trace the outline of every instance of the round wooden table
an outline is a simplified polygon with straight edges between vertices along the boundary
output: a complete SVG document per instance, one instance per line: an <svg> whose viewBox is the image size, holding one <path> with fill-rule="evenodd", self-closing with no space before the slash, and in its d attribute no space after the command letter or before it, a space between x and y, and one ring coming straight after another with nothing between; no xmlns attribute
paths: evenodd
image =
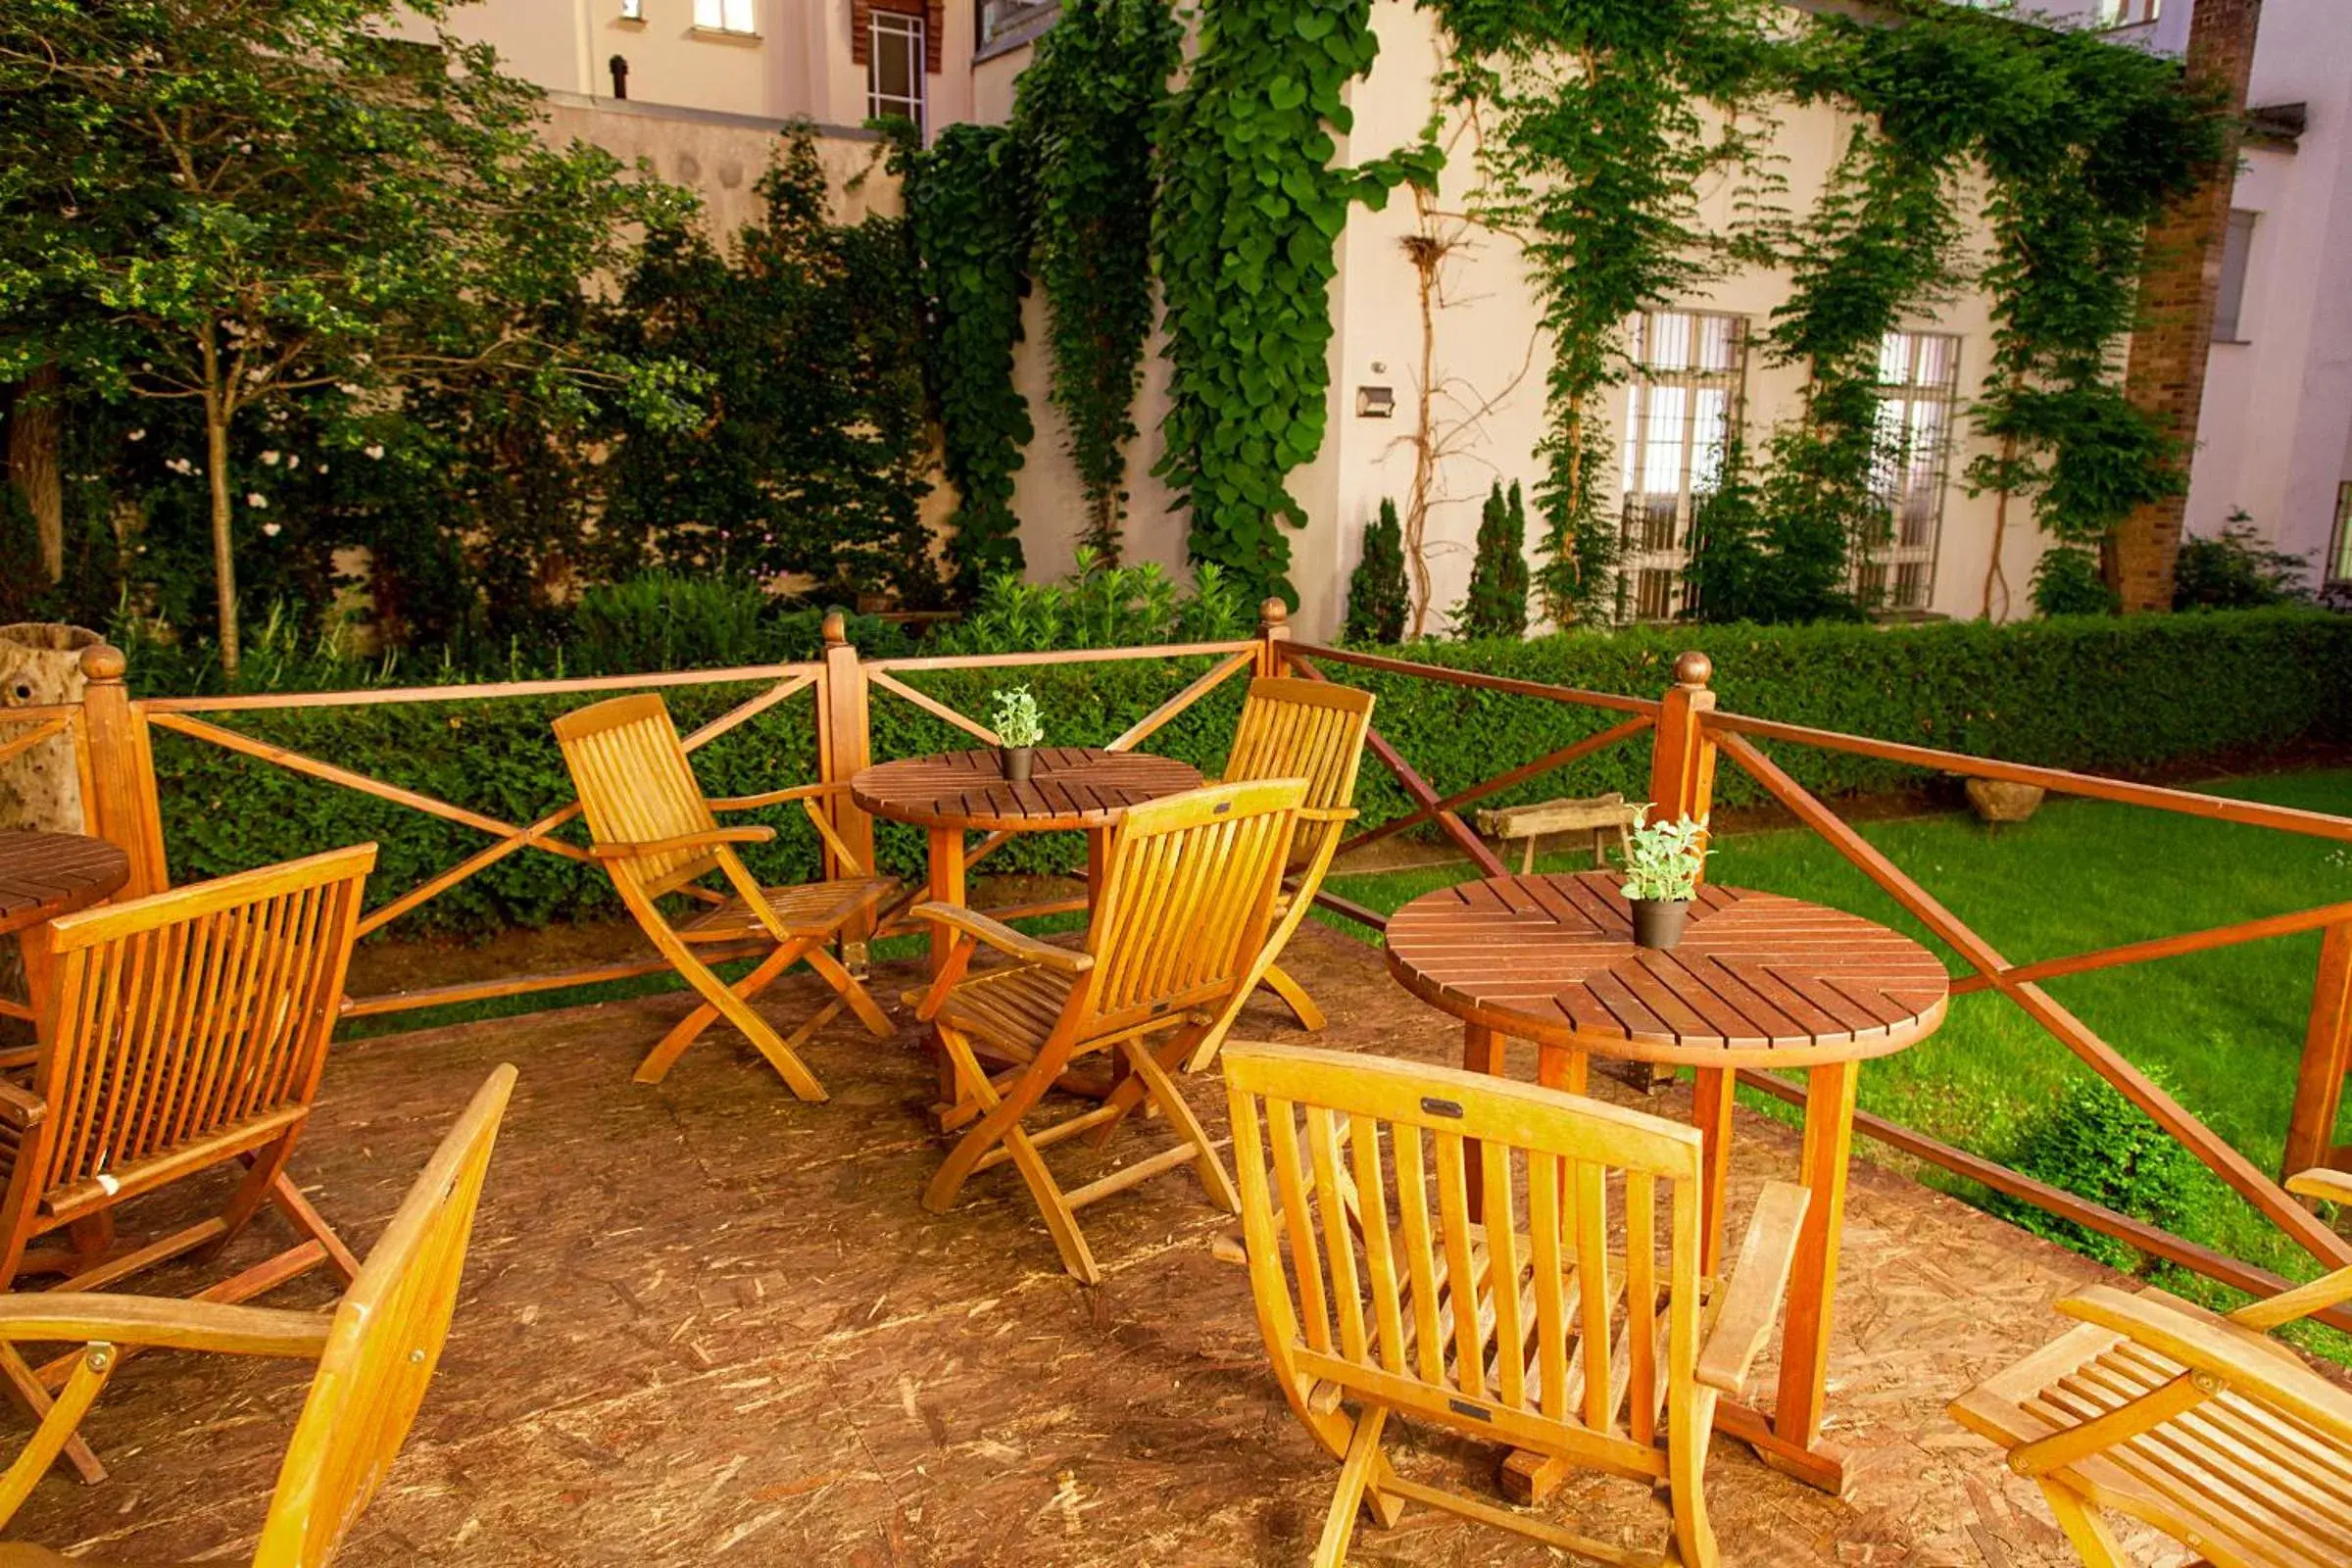
<svg viewBox="0 0 2352 1568"><path fill-rule="evenodd" d="M976 831L1002 836L1024 832L1080 831L1087 834L1090 895L1098 883L1108 830L1127 807L1199 788L1202 776L1190 765L1161 757L1090 748L1038 748L1030 781L1015 785L1003 779L996 751L979 750L902 760L862 768L850 782L853 801L873 815L922 826L928 830L928 897L961 906L966 899L965 873L976 855L966 855L965 833ZM935 929L931 949L934 969L944 961L948 943ZM996 847L984 842L979 855Z"/></svg>
<svg viewBox="0 0 2352 1568"><path fill-rule="evenodd" d="M37 936L49 920L103 902L125 884L130 871L127 857L122 849L102 839L74 834L17 829L0 831L0 935L14 935L20 945L29 996L37 1000L46 986L48 948Z"/></svg>
<svg viewBox="0 0 2352 1568"><path fill-rule="evenodd" d="M1721 1267L1734 1076L1740 1069L1803 1068L1807 1078L1800 1178L1812 1194L1788 1293L1778 1402L1769 1415L1726 1401L1718 1426L1753 1445L1769 1463L1835 1493L1843 1488L1842 1458L1821 1439L1832 1297L1836 1281L1860 1062L1916 1045L1941 1024L1949 1000L1944 966L1919 943L1862 917L1780 895L1704 885L1678 949L1646 951L1632 943L1631 911L1611 871L1494 878L1433 891L1399 908L1385 928L1389 968L1416 996L1464 1020L1464 1066L1501 1075L1508 1038L1536 1043L1540 1082L1583 1093L1589 1054L1694 1069L1693 1115L1703 1137L1702 1270ZM1520 1477L1539 1493L1546 1477Z"/></svg>

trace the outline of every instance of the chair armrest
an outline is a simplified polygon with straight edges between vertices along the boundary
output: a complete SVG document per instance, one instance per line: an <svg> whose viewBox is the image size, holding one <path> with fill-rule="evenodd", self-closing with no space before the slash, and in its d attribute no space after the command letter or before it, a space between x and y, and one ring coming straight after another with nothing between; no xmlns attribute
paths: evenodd
<svg viewBox="0 0 2352 1568"><path fill-rule="evenodd" d="M2059 1302L2060 1313L2106 1328L2195 1372L2209 1373L2236 1392L2266 1402L2330 1434L2338 1442L2352 1446L2352 1396L2317 1374L2281 1345L2250 1329L2148 1294L2132 1295L2100 1285Z"/></svg>
<svg viewBox="0 0 2352 1568"><path fill-rule="evenodd" d="M2352 1174L2325 1167L2319 1167L2304 1171L2290 1178L2286 1185L2289 1192L2299 1196L2352 1206Z"/></svg>
<svg viewBox="0 0 2352 1568"><path fill-rule="evenodd" d="M791 802L822 799L848 793L850 786L847 780L827 783L821 782L742 797L708 800L707 805L714 812L735 811L758 808Z"/></svg>
<svg viewBox="0 0 2352 1568"><path fill-rule="evenodd" d="M1360 813L1356 808L1311 808L1301 807L1298 812L1298 821L1328 823L1343 823L1355 819Z"/></svg>
<svg viewBox="0 0 2352 1568"><path fill-rule="evenodd" d="M709 829L653 841L597 844L589 851L593 858L600 860L626 859L698 848L708 848L725 845L768 842L776 836L774 828L762 825Z"/></svg>
<svg viewBox="0 0 2352 1568"><path fill-rule="evenodd" d="M1095 960L1091 956L1039 941L986 915L952 904L929 901L913 906L908 915L956 931L1011 956L1074 974L1092 969Z"/></svg>
<svg viewBox="0 0 2352 1568"><path fill-rule="evenodd" d="M187 1299L93 1293L16 1293L0 1298L0 1342L102 1342L226 1353L315 1359L324 1350L332 1321L330 1315Z"/></svg>
<svg viewBox="0 0 2352 1568"><path fill-rule="evenodd" d="M47 1106L44 1100L11 1081L0 1077L0 1121L20 1133L28 1132L45 1118Z"/></svg>
<svg viewBox="0 0 2352 1568"><path fill-rule="evenodd" d="M1793 1184L1774 1182L1764 1188L1734 1265L1717 1287L1721 1296L1707 1339L1701 1347L1695 1370L1696 1381L1736 1397L1741 1394L1749 1371L1782 1309L1811 1193Z"/></svg>

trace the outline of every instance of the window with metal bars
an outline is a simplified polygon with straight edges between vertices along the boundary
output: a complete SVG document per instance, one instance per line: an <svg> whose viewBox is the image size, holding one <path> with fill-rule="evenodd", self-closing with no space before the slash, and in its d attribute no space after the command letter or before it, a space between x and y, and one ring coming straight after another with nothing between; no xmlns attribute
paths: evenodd
<svg viewBox="0 0 2352 1568"><path fill-rule="evenodd" d="M2339 484L2332 533L2327 561L2326 586L2352 583L2352 480Z"/></svg>
<svg viewBox="0 0 2352 1568"><path fill-rule="evenodd" d="M870 119L903 118L913 123L919 135L927 139L924 99L926 35L924 16L875 10L869 12L868 91L868 115Z"/></svg>
<svg viewBox="0 0 2352 1568"><path fill-rule="evenodd" d="M1928 610L1932 598L1958 392L1959 337L1942 334L1897 331L1884 335L1879 371L1880 392L1873 486L1886 510L1879 537L1855 542L1853 587L1865 610L1911 614Z"/></svg>
<svg viewBox="0 0 2352 1568"><path fill-rule="evenodd" d="M1746 318L1735 315L1682 311L1652 311L1636 318L1630 347L1634 364L1623 448L1623 518L1618 589L1620 618L1671 619L1685 608L1684 573L1688 561L1693 498L1710 492L1720 481L1726 446L1741 416L1746 345Z"/></svg>

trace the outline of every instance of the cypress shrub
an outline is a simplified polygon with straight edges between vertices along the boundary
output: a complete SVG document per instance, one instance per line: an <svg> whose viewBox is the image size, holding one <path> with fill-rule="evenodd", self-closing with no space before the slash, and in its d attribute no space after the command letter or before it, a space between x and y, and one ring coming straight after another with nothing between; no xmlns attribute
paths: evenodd
<svg viewBox="0 0 2352 1568"><path fill-rule="evenodd" d="M1454 613L1454 630L1463 639L1520 638L1526 631L1530 582L1525 551L1526 516L1520 485L1515 480L1506 494L1498 481L1493 488L1482 513L1471 578L1465 600Z"/></svg>
<svg viewBox="0 0 2352 1568"><path fill-rule="evenodd" d="M1364 531L1361 558L1350 578L1344 640L1350 644L1395 644L1402 640L1409 609L1400 524L1393 499L1383 498L1376 518Z"/></svg>

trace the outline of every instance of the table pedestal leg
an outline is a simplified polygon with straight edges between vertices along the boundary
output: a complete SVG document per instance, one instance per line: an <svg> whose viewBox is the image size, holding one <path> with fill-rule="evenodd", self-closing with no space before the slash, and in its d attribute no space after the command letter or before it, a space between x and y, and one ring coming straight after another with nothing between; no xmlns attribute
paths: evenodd
<svg viewBox="0 0 2352 1568"><path fill-rule="evenodd" d="M1464 1023L1463 1070L1497 1077L1506 1077L1506 1038L1480 1023ZM1474 1223L1483 1218L1483 1160L1478 1141L1464 1139L1463 1144L1464 1191L1468 1215Z"/></svg>
<svg viewBox="0 0 2352 1568"><path fill-rule="evenodd" d="M45 925L35 925L17 932L15 939L20 955L27 1001L37 1016L41 1002L48 988L51 970ZM33 1044L15 1048L0 1047L0 1070L28 1064L37 1058L37 1037Z"/></svg>
<svg viewBox="0 0 2352 1568"><path fill-rule="evenodd" d="M1719 1408L1718 1429L1748 1442L1767 1464L1835 1494L1844 1490L1842 1453L1822 1440L1833 1299L1838 1265L1860 1064L1847 1062L1813 1068L1808 1075L1801 1179L1811 1196L1788 1287L1780 1378L1775 1406L1770 1415L1727 1401Z"/></svg>
<svg viewBox="0 0 2352 1568"><path fill-rule="evenodd" d="M929 831L927 860L928 900L962 906L966 902L964 834L960 828L932 827ZM961 1097L953 1064L934 1037L930 1042L939 1076L941 1105L953 1108ZM953 936L945 927L933 925L929 937L928 972L935 977L945 968Z"/></svg>
<svg viewBox="0 0 2352 1568"><path fill-rule="evenodd" d="M1693 1074L1692 1123L1702 1135L1700 1274L1711 1277L1719 1273L1722 1265L1736 1074L1727 1069L1697 1068Z"/></svg>

